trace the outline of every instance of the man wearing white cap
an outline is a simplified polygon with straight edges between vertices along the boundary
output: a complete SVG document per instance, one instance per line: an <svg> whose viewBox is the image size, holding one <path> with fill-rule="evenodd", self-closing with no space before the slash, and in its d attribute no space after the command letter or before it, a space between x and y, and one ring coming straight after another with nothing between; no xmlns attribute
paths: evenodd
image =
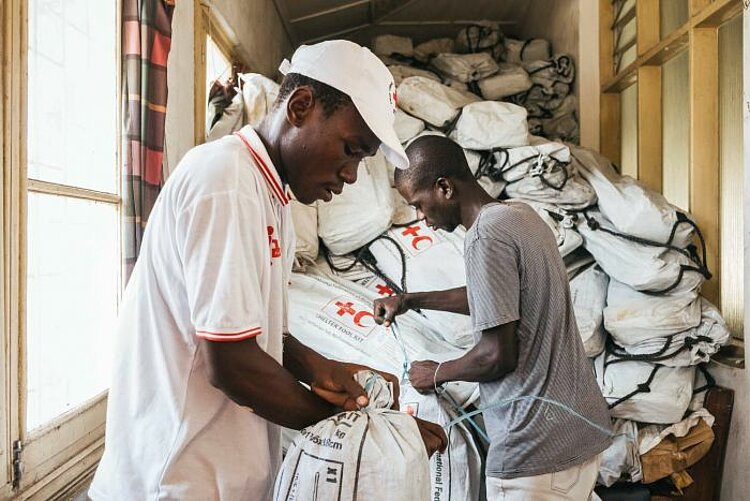
<svg viewBox="0 0 750 501"><path fill-rule="evenodd" d="M393 79L385 66L368 50L348 41L332 41L299 48L280 70L286 74L275 107L255 131L249 125L234 135L191 149L165 185L152 212L139 257L122 302L108 407L105 451L89 493L92 499L269 500L281 457L279 425L300 430L343 409L351 410L368 402L363 390L352 378L361 367L331 361L310 350L286 333L286 292L295 248L289 202L290 190L302 204L331 199L347 183L356 182L359 161L381 149L394 166L405 169L409 163L393 129L395 98ZM446 437L439 426L417 420L429 454L446 446Z"/></svg>

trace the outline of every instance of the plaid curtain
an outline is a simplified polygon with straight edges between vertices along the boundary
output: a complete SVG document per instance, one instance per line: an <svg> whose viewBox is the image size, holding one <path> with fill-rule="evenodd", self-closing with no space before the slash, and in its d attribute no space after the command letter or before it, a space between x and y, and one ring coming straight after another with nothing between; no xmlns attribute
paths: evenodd
<svg viewBox="0 0 750 501"><path fill-rule="evenodd" d="M123 155L122 197L123 201L123 233L124 281L128 280L138 256L145 226L163 182L162 167L164 152L164 137L167 96L167 61L171 43L171 23L175 0L122 0L122 49Z"/></svg>

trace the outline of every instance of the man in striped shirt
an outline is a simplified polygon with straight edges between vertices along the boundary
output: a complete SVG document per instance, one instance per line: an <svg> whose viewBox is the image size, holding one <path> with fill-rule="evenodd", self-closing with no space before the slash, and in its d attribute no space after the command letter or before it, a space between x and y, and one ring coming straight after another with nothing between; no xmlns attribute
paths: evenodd
<svg viewBox="0 0 750 501"><path fill-rule="evenodd" d="M452 231L461 224L467 229L465 243L466 287L444 291L415 292L377 300L374 306L376 317L385 324L407 309L435 309L471 315L477 344L461 358L439 364L433 361L414 361L409 374L413 386L422 392L433 391L440 384L451 381L479 381L486 424L491 441L486 470L488 499L521 500L585 500L592 496L601 453L610 445L610 420L607 406L598 388L590 361L586 358L574 316L566 270L551 231L533 209L524 203L499 201L487 195L471 174L462 149L448 138L427 135L414 141L407 149L411 168L395 173L396 188L431 228ZM585 417L591 426L572 413Z"/></svg>

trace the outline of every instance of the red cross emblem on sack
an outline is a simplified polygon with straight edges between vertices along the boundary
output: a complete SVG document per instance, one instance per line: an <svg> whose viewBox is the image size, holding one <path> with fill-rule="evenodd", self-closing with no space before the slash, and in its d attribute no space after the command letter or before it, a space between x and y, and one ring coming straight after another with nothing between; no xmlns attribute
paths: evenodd
<svg viewBox="0 0 750 501"><path fill-rule="evenodd" d="M420 225L406 227L401 233L401 235L411 239L410 244L413 249L417 251L421 251L427 249L432 245L433 241L432 237L424 235L420 235L420 233L423 229Z"/></svg>
<svg viewBox="0 0 750 501"><path fill-rule="evenodd" d="M376 291L382 296L390 296L394 295L394 291L391 288L384 284L376 284L375 287Z"/></svg>
<svg viewBox="0 0 750 501"><path fill-rule="evenodd" d="M340 298L330 302L324 309L328 315L349 328L354 328L364 334L368 334L375 326L373 313L367 309L346 298Z"/></svg>
<svg viewBox="0 0 750 501"><path fill-rule="evenodd" d="M273 237L276 229L272 226L267 226L268 240L272 259L280 258L282 253L279 241L279 239Z"/></svg>

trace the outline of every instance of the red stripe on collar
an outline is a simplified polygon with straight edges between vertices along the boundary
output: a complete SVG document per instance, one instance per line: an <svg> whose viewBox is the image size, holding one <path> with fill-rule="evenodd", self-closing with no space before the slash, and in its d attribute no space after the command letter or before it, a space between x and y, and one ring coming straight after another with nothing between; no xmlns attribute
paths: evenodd
<svg viewBox="0 0 750 501"><path fill-rule="evenodd" d="M274 176L272 171L263 159L252 146L245 136L239 132L235 132L234 135L238 137L243 143L250 153L259 169L267 182L272 192L282 205L286 205L289 203L289 199L276 177Z"/></svg>

